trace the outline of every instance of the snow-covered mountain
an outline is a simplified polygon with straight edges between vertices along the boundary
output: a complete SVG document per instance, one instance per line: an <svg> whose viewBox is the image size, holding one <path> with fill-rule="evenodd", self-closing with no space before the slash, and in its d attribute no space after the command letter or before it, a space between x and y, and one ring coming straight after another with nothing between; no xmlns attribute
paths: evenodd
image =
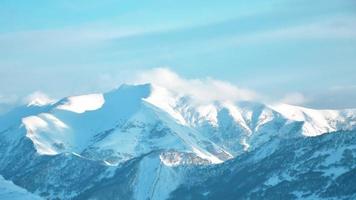
<svg viewBox="0 0 356 200"><path fill-rule="evenodd" d="M356 188L354 184L356 177L356 131L340 131L322 135L318 137L314 137L287 139L280 141L272 141L263 145L254 151L237 157L220 165L212 165L204 167L199 167L188 171L185 177L187 181L177 187L171 194L170 199L272 199L306 199L310 200L321 199L335 200L339 199L348 200L352 200L356 198Z"/></svg>
<svg viewBox="0 0 356 200"><path fill-rule="evenodd" d="M340 110L317 110L284 104L276 105L267 105L255 102L230 102L226 101L200 102L189 96L185 96L156 85L147 84L143 85L124 85L107 93L67 97L58 101L34 101L27 105L16 108L0 117L0 163L0 174L22 187L45 198L76 199L161 199L174 198L173 193L182 198L182 193L173 192L190 184L199 185L216 176L219 171L247 166L251 162L257 165L264 159L285 148L284 142L299 141L307 143L307 148L300 144L299 149L312 148L308 141L318 141L313 138L326 137L331 138L346 134L355 135L353 131L356 127L356 109ZM345 140L339 150L351 149L351 154L355 153L355 147ZM209 188L205 188L205 192L209 193ZM195 174L203 174L200 178ZM240 163L243 158L247 160ZM338 149L337 144L334 149Z"/></svg>

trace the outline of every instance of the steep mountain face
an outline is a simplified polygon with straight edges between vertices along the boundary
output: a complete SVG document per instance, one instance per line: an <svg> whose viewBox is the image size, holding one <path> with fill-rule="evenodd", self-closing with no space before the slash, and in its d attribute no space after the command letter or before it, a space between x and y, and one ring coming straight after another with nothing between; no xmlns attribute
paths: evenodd
<svg viewBox="0 0 356 200"><path fill-rule="evenodd" d="M40 200L41 198L32 194L21 188L15 185L11 182L10 181L6 181L1 175L0 178L0 199L4 199L21 200Z"/></svg>
<svg viewBox="0 0 356 200"><path fill-rule="evenodd" d="M96 94L68 97L55 102L32 103L15 109L0 117L0 173L4 178L29 191L43 197L53 199L166 199L260 199L337 198L342 197L346 199L353 197L355 191L350 186L355 168L354 158L356 151L355 144L356 110L315 110L288 105L276 105L270 106L253 102L199 102L188 96L182 96L159 86L147 85L123 85L119 88L104 94ZM344 187L340 192L333 188Z"/></svg>

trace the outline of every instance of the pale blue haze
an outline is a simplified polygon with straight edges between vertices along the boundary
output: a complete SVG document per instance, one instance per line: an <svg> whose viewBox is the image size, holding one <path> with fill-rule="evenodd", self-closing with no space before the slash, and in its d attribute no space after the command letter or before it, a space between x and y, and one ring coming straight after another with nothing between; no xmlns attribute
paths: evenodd
<svg viewBox="0 0 356 200"><path fill-rule="evenodd" d="M255 91L274 100L280 99L289 94L296 93L303 95L307 100L300 104L320 108L337 108L356 107L356 2L352 0L287 1L283 0L264 1L260 0L246 1L227 0L219 1L171 1L159 0L145 1L129 0L122 1L64 0L38 1L20 0L1 0L0 5L0 99L0 105L19 99L35 91L42 91L55 97L86 92L105 90L114 86L107 82L113 79L115 84L142 70L159 67L167 67L184 77L193 78L211 77L229 82Z"/></svg>

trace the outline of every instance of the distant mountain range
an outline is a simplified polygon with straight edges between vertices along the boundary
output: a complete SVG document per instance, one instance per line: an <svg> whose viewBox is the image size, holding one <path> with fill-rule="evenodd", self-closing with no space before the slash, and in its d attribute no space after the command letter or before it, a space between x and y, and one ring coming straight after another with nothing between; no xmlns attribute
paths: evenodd
<svg viewBox="0 0 356 200"><path fill-rule="evenodd" d="M0 116L0 173L6 180L0 178L0 185L5 182L28 199L124 199L272 199L356 199L356 188L353 183L356 179L356 109L336 110L317 110L284 104L270 105L254 102L231 102L227 101L199 102L189 96L183 96L165 88L150 84L143 85L124 85L107 93L67 97L57 101L35 99L27 105L20 106ZM0 199L10 199L4 188L0 186Z"/></svg>

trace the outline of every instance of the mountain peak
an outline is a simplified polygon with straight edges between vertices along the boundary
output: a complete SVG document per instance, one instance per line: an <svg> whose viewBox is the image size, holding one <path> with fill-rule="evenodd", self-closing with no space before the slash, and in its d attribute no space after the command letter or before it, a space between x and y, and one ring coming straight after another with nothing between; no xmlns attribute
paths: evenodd
<svg viewBox="0 0 356 200"><path fill-rule="evenodd" d="M83 113L87 111L91 111L96 110L102 107L105 102L104 98L102 94L86 94L88 95L71 96L63 99L57 104L56 108L61 110L65 110L77 113Z"/></svg>

